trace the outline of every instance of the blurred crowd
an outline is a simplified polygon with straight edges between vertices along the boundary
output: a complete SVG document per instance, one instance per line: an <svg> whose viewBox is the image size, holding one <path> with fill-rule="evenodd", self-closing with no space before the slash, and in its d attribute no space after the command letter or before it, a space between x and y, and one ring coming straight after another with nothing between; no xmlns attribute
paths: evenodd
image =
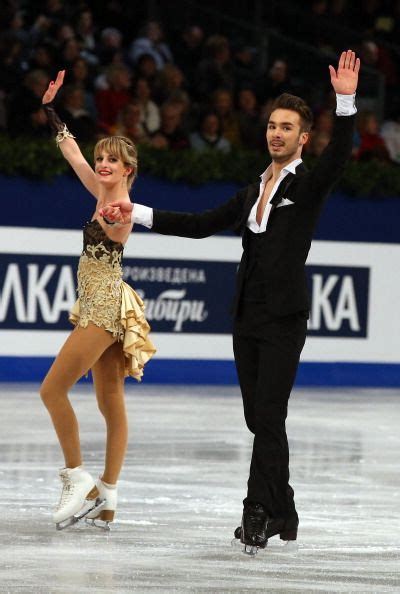
<svg viewBox="0 0 400 594"><path fill-rule="evenodd" d="M5 2L0 17L0 130L13 137L26 136L38 138L51 137L41 102L43 93L60 68L66 71L64 86L57 99L57 112L80 142L90 142L108 134L120 134L132 138L135 142L159 148L179 150L191 147L200 151L206 149L228 152L234 147L252 150L265 150L265 129L272 102L282 92L299 92L290 74L290 65L284 56L274 56L266 67L261 69L256 47L234 41L228 36L210 33L200 23L191 23L172 36L160 21L143 21L134 36L130 34L122 1L107 2L108 12L102 15L92 3L46 0L42 2L28 3L15 1ZM400 2L391 2L392 13L382 12L387 3L364 0L358 22L360 34L364 34L363 27L375 29L375 37L371 32L360 42L359 51L364 62L384 72L390 100L384 122L380 122L373 111L360 110L357 120L357 130L354 141L354 158L362 160L375 159L400 163L400 104L396 99L399 76L396 54L380 43L381 34L387 43L398 42ZM334 96L328 89L323 100L312 106L315 114L315 124L307 150L310 155L318 156L329 141L333 123ZM333 19L346 32L345 7L350 3L319 0L308 3L309 16ZM286 33L317 40L322 50L329 41L326 33L314 28L314 19L309 18L307 31L286 22Z"/></svg>

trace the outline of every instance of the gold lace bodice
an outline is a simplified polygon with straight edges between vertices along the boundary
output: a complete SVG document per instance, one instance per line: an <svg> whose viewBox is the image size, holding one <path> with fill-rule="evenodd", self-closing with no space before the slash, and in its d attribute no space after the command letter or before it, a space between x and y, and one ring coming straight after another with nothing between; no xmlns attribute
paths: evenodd
<svg viewBox="0 0 400 594"><path fill-rule="evenodd" d="M83 251L80 258L78 268L78 292L80 311L80 325L85 327L90 321L98 326L102 326L119 338L122 338L123 332L120 319L122 275L122 265L123 245L108 238L98 221L94 220L86 224L84 228L84 236Z"/></svg>

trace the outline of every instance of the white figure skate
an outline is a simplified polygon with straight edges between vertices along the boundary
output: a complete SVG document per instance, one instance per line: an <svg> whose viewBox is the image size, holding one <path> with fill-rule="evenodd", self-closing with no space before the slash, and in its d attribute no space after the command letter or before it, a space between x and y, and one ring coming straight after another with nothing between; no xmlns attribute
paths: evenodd
<svg viewBox="0 0 400 594"><path fill-rule="evenodd" d="M99 477L96 486L100 494L100 498L105 500L104 506L95 509L88 513L86 517L86 524L100 528L106 531L110 531L110 523L113 521L117 505L117 486L106 483Z"/></svg>
<svg viewBox="0 0 400 594"><path fill-rule="evenodd" d="M97 510L104 506L105 501L101 498L98 490L91 475L80 467L71 469L67 468L62 469L59 474L63 485L59 503L53 515L53 520L56 524L57 530L61 530L74 524L84 517L91 511L95 509Z"/></svg>

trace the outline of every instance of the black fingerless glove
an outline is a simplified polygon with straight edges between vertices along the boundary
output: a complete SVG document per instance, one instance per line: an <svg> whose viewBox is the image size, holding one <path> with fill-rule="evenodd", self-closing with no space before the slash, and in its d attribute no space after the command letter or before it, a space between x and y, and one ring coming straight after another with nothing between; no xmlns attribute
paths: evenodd
<svg viewBox="0 0 400 594"><path fill-rule="evenodd" d="M53 102L49 103L43 104L43 108L47 116L48 122L51 129L56 136L55 140L58 146L66 137L75 138L69 131L65 123L61 121L59 117L54 108Z"/></svg>

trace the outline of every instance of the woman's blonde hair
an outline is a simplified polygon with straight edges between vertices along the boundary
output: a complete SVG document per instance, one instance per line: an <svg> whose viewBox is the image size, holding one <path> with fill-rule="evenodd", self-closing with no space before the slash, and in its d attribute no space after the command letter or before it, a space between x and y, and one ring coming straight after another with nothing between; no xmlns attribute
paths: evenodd
<svg viewBox="0 0 400 594"><path fill-rule="evenodd" d="M95 159L104 152L111 154L123 162L126 167L132 168L132 172L127 176L127 185L128 191L130 190L137 174L138 166L138 158L137 149L134 143L129 138L122 136L108 136L98 141L95 146L94 151L94 157Z"/></svg>

